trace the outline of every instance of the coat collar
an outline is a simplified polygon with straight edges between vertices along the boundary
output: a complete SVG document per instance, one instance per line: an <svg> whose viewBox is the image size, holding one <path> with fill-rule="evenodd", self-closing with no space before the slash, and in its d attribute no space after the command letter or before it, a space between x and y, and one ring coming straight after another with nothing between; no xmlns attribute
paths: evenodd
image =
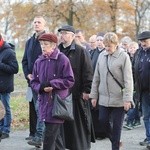
<svg viewBox="0 0 150 150"><path fill-rule="evenodd" d="M70 50L75 50L75 42L74 39L71 45Z"/></svg>
<svg viewBox="0 0 150 150"><path fill-rule="evenodd" d="M48 57L46 57L43 55L40 56L41 59L53 59L57 60L58 58L59 53L60 55L60 51L57 47L52 54Z"/></svg>
<svg viewBox="0 0 150 150"><path fill-rule="evenodd" d="M125 51L122 49L123 48L117 47L117 50L112 54L110 55L105 49L104 55L106 55L104 56L109 55L113 57L118 58L120 54L121 53Z"/></svg>

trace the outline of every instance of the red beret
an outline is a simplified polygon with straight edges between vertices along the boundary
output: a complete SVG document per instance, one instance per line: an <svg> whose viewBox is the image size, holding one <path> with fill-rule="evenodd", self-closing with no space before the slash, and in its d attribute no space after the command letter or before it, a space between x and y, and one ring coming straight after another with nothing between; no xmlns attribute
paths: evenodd
<svg viewBox="0 0 150 150"><path fill-rule="evenodd" d="M57 36L55 34L49 33L46 33L42 34L40 37L39 35L39 39L38 37L39 41L41 40L46 41L57 43L58 41Z"/></svg>

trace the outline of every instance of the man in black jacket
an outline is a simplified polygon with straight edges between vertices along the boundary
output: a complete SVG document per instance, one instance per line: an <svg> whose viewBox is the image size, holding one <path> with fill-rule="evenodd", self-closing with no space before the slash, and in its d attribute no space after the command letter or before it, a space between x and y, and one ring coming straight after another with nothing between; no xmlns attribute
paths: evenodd
<svg viewBox="0 0 150 150"><path fill-rule="evenodd" d="M61 43L59 46L60 51L64 53L69 59L70 60L74 75L75 79L75 83L71 91L73 96L74 119L74 121L65 121L64 125L65 145L67 149L74 150L86 150L90 149L91 145L91 140L92 136L94 142L92 123L91 116L89 99L89 95L91 87L93 72L92 65L90 57L89 52L83 48L83 47L76 44L74 40L75 38L75 30L72 26L68 25L64 26L62 26L58 31L60 34L60 39Z"/></svg>
<svg viewBox="0 0 150 150"><path fill-rule="evenodd" d="M26 79L27 79L28 85L30 88L30 81L32 78L32 73L34 64L39 55L43 54L42 53L42 50L40 44L38 40L38 38L41 34L45 33L45 30L46 22L42 16L36 16L34 19L33 24L34 30L35 32L33 36L26 42L24 55L22 61L22 65L24 74ZM38 108L37 93L35 93L32 89L32 94L33 96L31 102L29 102L29 126L30 130L29 137L26 138L26 140L30 140L28 142L29 145L37 146L37 147L41 146L42 142L42 138L43 134L44 123L39 120Z"/></svg>
<svg viewBox="0 0 150 150"><path fill-rule="evenodd" d="M139 101L140 99L142 103L142 108L143 116L145 117L143 117L146 133L146 138L144 141L140 142L140 145L145 146L147 146L150 150L150 31L145 31L138 35L138 39L140 42L141 46L140 50L137 51L133 60L133 68L135 83L135 89L137 93Z"/></svg>
<svg viewBox="0 0 150 150"><path fill-rule="evenodd" d="M2 134L1 139L4 139L9 137L10 130L12 117L11 115L10 100L10 94L14 89L14 74L18 73L18 63L17 61L15 52L12 46L12 44L9 44L3 40L2 36L0 34L0 99L5 107L6 113L3 119L1 120L0 121L0 131Z"/></svg>

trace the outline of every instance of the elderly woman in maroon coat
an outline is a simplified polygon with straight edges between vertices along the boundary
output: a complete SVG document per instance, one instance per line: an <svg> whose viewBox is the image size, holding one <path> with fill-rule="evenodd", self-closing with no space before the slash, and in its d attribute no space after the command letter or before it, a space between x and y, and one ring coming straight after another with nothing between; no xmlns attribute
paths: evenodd
<svg viewBox="0 0 150 150"><path fill-rule="evenodd" d="M63 120L57 119L52 117L53 101L53 93L57 93L62 99L68 96L69 94L70 88L73 86L74 82L74 78L72 69L68 58L62 53L57 48L57 36L53 34L44 34L39 37L40 44L42 49L42 54L37 60L34 65L33 74L33 78L31 82L31 85L35 91L39 94L39 107L40 119L45 122L45 135L43 145L43 150L50 150L61 149L61 150L65 149L60 135L60 130L61 124L65 121Z"/></svg>

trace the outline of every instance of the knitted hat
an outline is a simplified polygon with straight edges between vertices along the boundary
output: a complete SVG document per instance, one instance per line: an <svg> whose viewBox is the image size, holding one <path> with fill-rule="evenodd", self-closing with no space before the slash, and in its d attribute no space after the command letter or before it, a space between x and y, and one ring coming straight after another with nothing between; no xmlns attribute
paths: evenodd
<svg viewBox="0 0 150 150"><path fill-rule="evenodd" d="M43 34L38 38L39 40L40 42L40 40L52 42L57 43L58 41L57 36L55 34L49 33L45 33Z"/></svg>
<svg viewBox="0 0 150 150"><path fill-rule="evenodd" d="M138 40L141 40L150 39L150 31L145 31L141 33L138 35Z"/></svg>

